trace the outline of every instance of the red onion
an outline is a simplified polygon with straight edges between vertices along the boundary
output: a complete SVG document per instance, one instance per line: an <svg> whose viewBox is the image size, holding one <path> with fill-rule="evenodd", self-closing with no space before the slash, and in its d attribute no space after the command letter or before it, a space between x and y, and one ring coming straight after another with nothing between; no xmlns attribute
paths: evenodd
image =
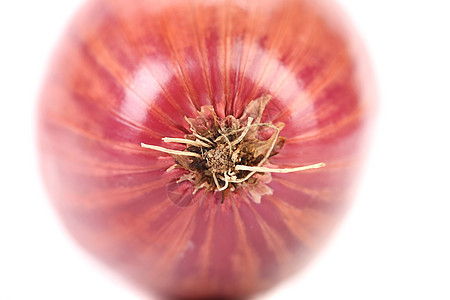
<svg viewBox="0 0 450 300"><path fill-rule="evenodd" d="M364 142L373 104L372 78L361 46L339 10L327 2L308 0L219 1L93 0L77 15L65 35L53 59L40 101L38 126L41 163L45 182L54 205L71 234L88 251L148 291L165 297L188 298L241 298L265 290L302 268L321 247L349 204L364 151Z"/></svg>

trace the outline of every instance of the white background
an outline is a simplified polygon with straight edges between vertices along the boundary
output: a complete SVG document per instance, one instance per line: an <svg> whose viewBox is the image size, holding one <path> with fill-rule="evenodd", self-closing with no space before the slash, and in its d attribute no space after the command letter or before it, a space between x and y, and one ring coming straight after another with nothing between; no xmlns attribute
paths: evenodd
<svg viewBox="0 0 450 300"><path fill-rule="evenodd" d="M377 129L367 170L354 206L330 244L305 273L284 283L259 299L303 299L307 300L340 299L450 299L450 71L450 6L446 0L377 0L339 0L365 40L373 60L378 81L381 102ZM57 40L81 1L77 0L1 1L0 8L0 247L0 299L144 299L143 295L133 290L78 249L61 227L40 185L36 164L33 126L36 98L48 60Z"/></svg>

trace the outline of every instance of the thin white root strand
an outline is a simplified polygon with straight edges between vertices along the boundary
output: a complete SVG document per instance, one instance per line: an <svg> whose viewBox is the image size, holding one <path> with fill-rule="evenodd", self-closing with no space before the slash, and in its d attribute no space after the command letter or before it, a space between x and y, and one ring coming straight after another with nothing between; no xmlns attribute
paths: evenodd
<svg viewBox="0 0 450 300"><path fill-rule="evenodd" d="M325 166L326 164L321 162L316 164L299 167L291 168L274 169L265 167L237 165L235 167L236 170L241 171L264 172L265 173L269 172L272 173L288 173L295 172L312 169L320 168Z"/></svg>
<svg viewBox="0 0 450 300"><path fill-rule="evenodd" d="M224 172L225 183L223 187L220 187L220 186L217 179L216 174L217 173L213 172L213 178L217 188L217 191L222 191L226 189L227 187L228 189L229 182L228 177L225 171L225 174Z"/></svg>
<svg viewBox="0 0 450 300"><path fill-rule="evenodd" d="M161 139L167 143L178 143L190 145L197 147L211 147L211 146L197 139L198 140L194 141L189 139L177 138L172 138L166 137Z"/></svg>
<svg viewBox="0 0 450 300"><path fill-rule="evenodd" d="M269 157L271 153L274 148L279 135L280 129L277 127L271 124L267 124L266 126L272 128L276 130L275 134L271 138L273 137L273 140L271 145L265 156L259 163L256 167L252 167L254 168L258 168L261 167L264 163ZM253 169L245 178L234 181L235 183L239 183L244 182L254 175L254 174L259 171L256 171ZM245 167L247 166L243 166L241 167Z"/></svg>
<svg viewBox="0 0 450 300"><path fill-rule="evenodd" d="M193 146L198 147L204 146L202 145L206 143L203 143L201 144L196 141L186 139L174 138L163 138L162 140L167 143L176 143L189 145ZM206 146L210 147L209 145Z"/></svg>
<svg viewBox="0 0 450 300"><path fill-rule="evenodd" d="M210 145L214 145L214 143L210 141L210 140L194 132L193 131L193 135L199 139L209 144Z"/></svg>
<svg viewBox="0 0 450 300"><path fill-rule="evenodd" d="M170 172L179 166L176 164L175 164L171 166L166 170L166 173Z"/></svg>
<svg viewBox="0 0 450 300"><path fill-rule="evenodd" d="M203 142L204 141L202 141L198 139L196 139L196 142L200 145L204 147L209 148L212 146L208 144Z"/></svg>
<svg viewBox="0 0 450 300"><path fill-rule="evenodd" d="M150 149L166 153L171 154L185 156L190 156L195 157L202 158L200 154L186 151L180 151L176 150L168 149L162 147L141 143L141 147Z"/></svg>
<svg viewBox="0 0 450 300"><path fill-rule="evenodd" d="M248 132L250 128L250 126L254 119L251 117L249 117L248 120L247 124L244 130L240 136L230 144L235 145L236 145L243 140L246 135Z"/></svg>
<svg viewBox="0 0 450 300"><path fill-rule="evenodd" d="M232 145L230 142L230 141L227 136L222 133L221 132L221 137L222 135L225 139L229 147L230 156L233 152Z"/></svg>

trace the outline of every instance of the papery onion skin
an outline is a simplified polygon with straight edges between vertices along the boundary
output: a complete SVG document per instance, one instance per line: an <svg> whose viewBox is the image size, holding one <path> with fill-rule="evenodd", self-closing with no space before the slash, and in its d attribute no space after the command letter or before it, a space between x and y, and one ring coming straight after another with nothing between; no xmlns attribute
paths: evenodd
<svg viewBox="0 0 450 300"><path fill-rule="evenodd" d="M73 20L53 58L39 103L38 136L43 177L51 198L65 225L78 242L91 253L149 292L168 297L185 298L243 298L265 290L302 268L321 247L350 202L364 153L365 143L374 105L373 79L362 47L339 9L330 2L298 0L222 0L218 1L95 0L88 3ZM180 172L164 173L174 162L172 157L141 148L140 142L163 146L162 137L183 137L190 129L184 117L195 117L201 106L212 105L219 116L233 115L239 118L248 103L264 94L273 96L263 116L263 121L282 122L286 124L281 134L287 139L284 148L269 161L279 167L294 167L322 162L327 163L325 168L286 174L273 174L269 186L274 190L273 195L263 195L260 205L249 201L243 192L231 192L221 205L222 193L199 193L190 206L179 206L168 198L168 187Z"/></svg>

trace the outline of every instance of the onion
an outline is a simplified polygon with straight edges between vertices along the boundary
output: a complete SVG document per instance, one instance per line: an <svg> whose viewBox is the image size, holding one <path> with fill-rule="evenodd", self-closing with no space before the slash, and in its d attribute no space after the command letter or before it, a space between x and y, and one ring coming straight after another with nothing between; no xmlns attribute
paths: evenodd
<svg viewBox="0 0 450 300"><path fill-rule="evenodd" d="M243 298L268 289L305 266L320 249L341 218L351 200L364 152L365 142L373 108L373 82L362 46L338 9L328 2L308 0L220 1L95 0L88 3L74 19L55 54L40 98L38 125L40 154L43 177L50 196L65 225L82 247L148 292L171 298Z"/></svg>

